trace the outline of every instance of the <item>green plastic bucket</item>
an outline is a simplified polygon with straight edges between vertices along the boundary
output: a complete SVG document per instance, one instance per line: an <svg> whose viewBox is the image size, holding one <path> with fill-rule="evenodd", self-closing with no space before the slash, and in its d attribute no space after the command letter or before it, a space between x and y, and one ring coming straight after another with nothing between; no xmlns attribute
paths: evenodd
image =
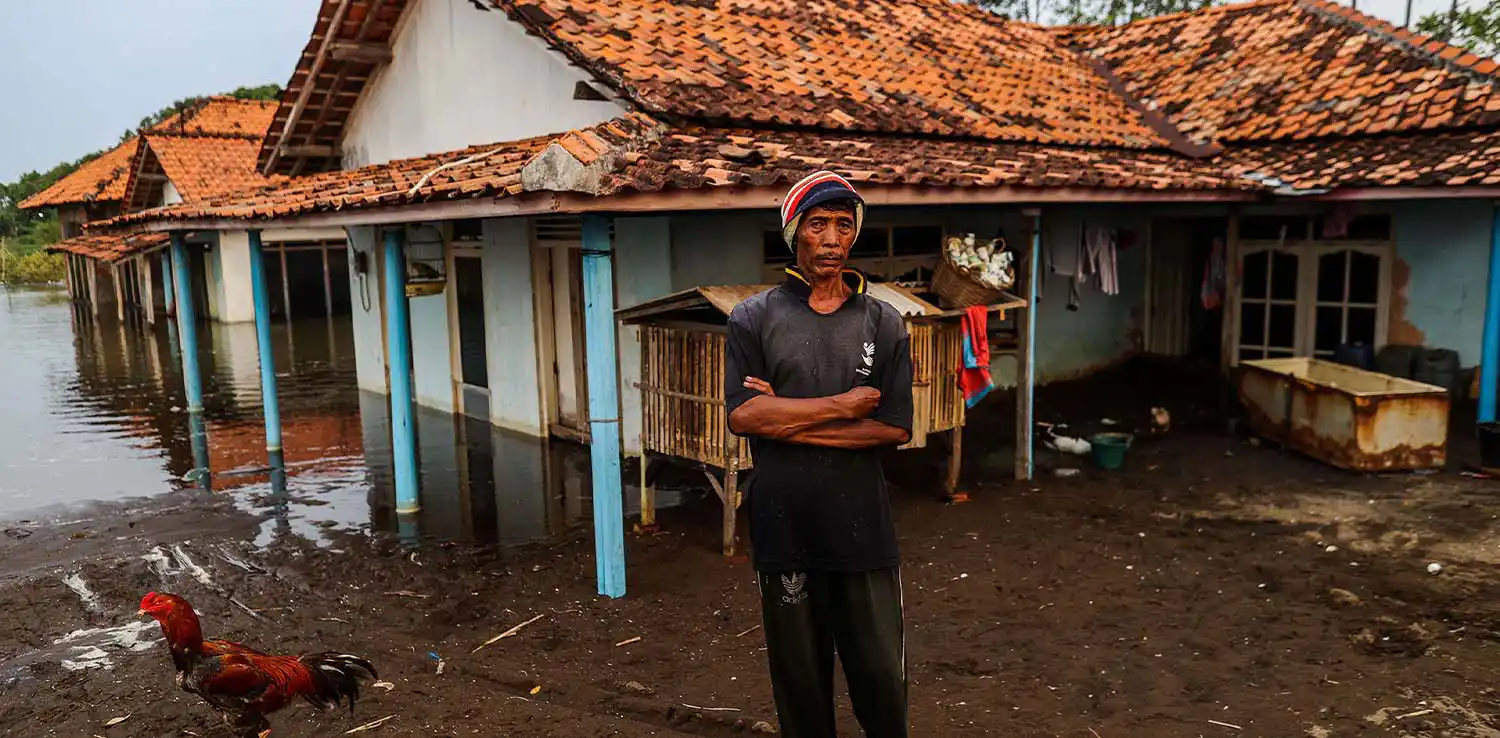
<svg viewBox="0 0 1500 738"><path fill-rule="evenodd" d="M1132 441L1131 435L1123 433L1101 433L1093 436L1090 440L1093 458L1100 468L1112 470L1117 469L1123 464L1126 452Z"/></svg>

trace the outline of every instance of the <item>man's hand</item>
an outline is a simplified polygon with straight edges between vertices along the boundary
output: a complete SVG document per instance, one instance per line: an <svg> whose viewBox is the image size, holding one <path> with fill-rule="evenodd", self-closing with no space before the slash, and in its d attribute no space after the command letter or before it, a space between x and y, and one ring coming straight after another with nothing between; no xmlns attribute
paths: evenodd
<svg viewBox="0 0 1500 738"><path fill-rule="evenodd" d="M834 397L840 406L845 409L849 420L859 420L869 418L878 408L881 397L880 391L872 387L866 386L857 386Z"/></svg>
<svg viewBox="0 0 1500 738"><path fill-rule="evenodd" d="M743 385L747 388L768 396L775 397L776 395L770 383L757 377L748 376L743 380Z"/></svg>

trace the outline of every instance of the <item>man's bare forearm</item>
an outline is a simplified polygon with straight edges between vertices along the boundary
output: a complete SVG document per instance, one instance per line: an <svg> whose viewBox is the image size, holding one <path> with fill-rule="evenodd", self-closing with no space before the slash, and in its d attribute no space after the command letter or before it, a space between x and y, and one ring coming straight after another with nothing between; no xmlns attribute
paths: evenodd
<svg viewBox="0 0 1500 738"><path fill-rule="evenodd" d="M835 397L807 398L786 398L763 394L746 402L734 411L729 418L730 430L739 435L785 440L796 434L829 422L849 419L849 409Z"/></svg>
<svg viewBox="0 0 1500 738"><path fill-rule="evenodd" d="M798 431L781 440L792 443L846 449L861 449L885 446L899 446L910 441L910 434L907 430L873 419L830 421Z"/></svg>

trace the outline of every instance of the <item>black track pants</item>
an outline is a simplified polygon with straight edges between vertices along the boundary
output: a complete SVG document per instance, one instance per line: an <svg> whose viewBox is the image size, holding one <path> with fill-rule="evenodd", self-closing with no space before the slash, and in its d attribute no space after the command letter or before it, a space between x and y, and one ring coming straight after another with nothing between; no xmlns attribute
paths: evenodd
<svg viewBox="0 0 1500 738"><path fill-rule="evenodd" d="M836 651L843 668L854 712L867 738L907 738L907 688L902 599L899 569L849 573L758 573L764 628L781 735L787 738L836 738L833 685L833 662Z"/></svg>

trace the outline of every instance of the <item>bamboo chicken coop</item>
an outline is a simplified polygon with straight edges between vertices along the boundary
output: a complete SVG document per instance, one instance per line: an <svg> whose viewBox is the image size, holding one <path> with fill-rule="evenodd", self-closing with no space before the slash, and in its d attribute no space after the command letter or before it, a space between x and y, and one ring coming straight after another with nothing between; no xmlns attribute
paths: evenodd
<svg viewBox="0 0 1500 738"><path fill-rule="evenodd" d="M723 550L726 557L736 554L736 518L741 499L738 476L753 467L748 441L729 432L724 399L726 318L740 302L773 286L769 285L699 286L616 311L622 324L639 326L641 350L639 387L642 407L641 526L655 525L654 491L648 481L648 462L653 460L692 464L704 471L723 505ZM961 433L965 420L965 403L956 378L963 361L961 310L944 311L904 287L886 283L871 284L869 294L894 306L906 319L913 361L913 427L911 440L902 449L924 448L933 434L952 432L945 490L951 499L956 494L961 458ZM1025 306L1025 301L1006 295L1002 303L991 306L992 312Z"/></svg>

